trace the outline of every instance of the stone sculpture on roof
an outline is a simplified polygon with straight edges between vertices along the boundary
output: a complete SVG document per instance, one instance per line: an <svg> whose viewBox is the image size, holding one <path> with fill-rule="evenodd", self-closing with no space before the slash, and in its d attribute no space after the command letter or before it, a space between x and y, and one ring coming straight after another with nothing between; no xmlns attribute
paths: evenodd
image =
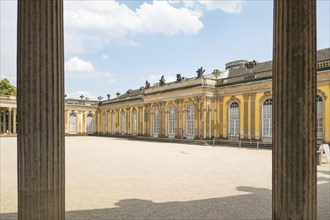
<svg viewBox="0 0 330 220"><path fill-rule="evenodd" d="M205 71L205 68L204 70L202 66L201 68L200 68L196 71L197 75L197 78L201 78L205 76L203 75Z"/></svg>

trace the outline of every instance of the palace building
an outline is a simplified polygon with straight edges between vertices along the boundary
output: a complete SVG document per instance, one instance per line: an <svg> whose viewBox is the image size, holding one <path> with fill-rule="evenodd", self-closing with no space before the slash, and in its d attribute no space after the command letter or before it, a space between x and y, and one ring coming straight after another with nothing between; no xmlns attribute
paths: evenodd
<svg viewBox="0 0 330 220"><path fill-rule="evenodd" d="M208 139L215 138L235 140L246 139L259 140L265 142L271 142L272 134L272 61L259 63L255 61L239 60L226 64L224 72L216 70L209 74L205 74L202 68L198 70L197 77L189 78L183 78L177 75L177 82L161 83L152 86L148 86L133 90L129 89L126 93L104 101L94 101L83 99L65 99L65 134L97 134L142 136L158 138L199 139ZM317 138L325 142L330 143L330 48L317 51ZM0 129L2 134L16 133L16 98L12 96L0 96L0 118L1 125Z"/></svg>

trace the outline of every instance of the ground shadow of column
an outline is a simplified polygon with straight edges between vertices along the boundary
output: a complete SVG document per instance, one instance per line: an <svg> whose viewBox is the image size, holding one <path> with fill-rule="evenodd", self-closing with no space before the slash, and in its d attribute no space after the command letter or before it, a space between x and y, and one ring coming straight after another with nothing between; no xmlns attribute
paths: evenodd
<svg viewBox="0 0 330 220"><path fill-rule="evenodd" d="M66 212L66 219L78 220L95 219L271 219L271 190L264 188L258 188L247 186L240 186L235 189L243 194L240 195L205 199L201 200L183 201L178 201L158 203L148 200L143 200L134 198L121 200L114 205L119 207L111 208L69 211ZM325 177L318 177L318 194L318 219L326 219L330 215L329 206L329 178ZM0 219L17 219L17 213L6 213L0 215ZM330 172L324 171L317 171L327 175L330 175Z"/></svg>

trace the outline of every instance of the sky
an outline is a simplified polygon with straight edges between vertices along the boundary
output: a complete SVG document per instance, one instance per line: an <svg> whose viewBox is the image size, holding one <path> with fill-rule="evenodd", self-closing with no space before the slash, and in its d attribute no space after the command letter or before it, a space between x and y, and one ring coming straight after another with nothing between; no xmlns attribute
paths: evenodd
<svg viewBox="0 0 330 220"><path fill-rule="evenodd" d="M124 93L129 89L137 89L145 85L146 79L152 84L158 82L162 74L165 76L166 82L175 81L176 74L180 73L184 77L196 77L196 70L201 66L206 69L205 74L209 74L215 69L224 70L227 62L241 59L263 61L272 60L273 28L273 0L232 0L188 1L180 0L140 1L134 0L118 1L110 0L94 1L64 0L65 75L65 92L68 98L78 98L81 94L91 99L96 99L100 94L105 100L108 93L113 99L117 92ZM1 36L1 51L0 70L1 78L7 78L16 86L16 54L17 0L0 0ZM317 49L330 48L330 0L317 0Z"/></svg>

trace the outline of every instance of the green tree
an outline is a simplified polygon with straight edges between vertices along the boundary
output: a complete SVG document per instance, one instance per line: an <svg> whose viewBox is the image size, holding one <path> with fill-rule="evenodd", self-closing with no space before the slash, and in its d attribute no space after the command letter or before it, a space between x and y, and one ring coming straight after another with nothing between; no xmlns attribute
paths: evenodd
<svg viewBox="0 0 330 220"><path fill-rule="evenodd" d="M11 82L6 78L4 78L4 79L0 81L0 94L3 95L15 95L16 97L16 87L9 83Z"/></svg>

